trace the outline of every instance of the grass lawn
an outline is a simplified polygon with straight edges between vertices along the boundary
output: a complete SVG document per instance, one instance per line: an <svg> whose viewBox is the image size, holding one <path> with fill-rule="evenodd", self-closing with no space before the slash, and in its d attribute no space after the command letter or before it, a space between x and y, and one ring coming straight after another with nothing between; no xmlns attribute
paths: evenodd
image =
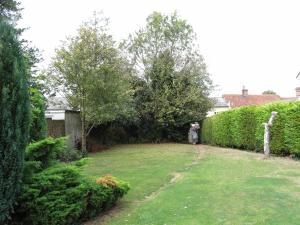
<svg viewBox="0 0 300 225"><path fill-rule="evenodd" d="M163 225L224 224L300 224L300 162L284 158L272 158L268 160L262 160L262 155L242 151L206 146L197 146L178 144L147 144L143 145L123 145L104 152L90 155L92 159L83 171L88 175L97 177L107 174L111 174L130 183L131 189L127 196L122 199L116 208L111 211L106 215L86 224L88 225L106 224L111 225L119 224L138 225L159 224Z"/></svg>

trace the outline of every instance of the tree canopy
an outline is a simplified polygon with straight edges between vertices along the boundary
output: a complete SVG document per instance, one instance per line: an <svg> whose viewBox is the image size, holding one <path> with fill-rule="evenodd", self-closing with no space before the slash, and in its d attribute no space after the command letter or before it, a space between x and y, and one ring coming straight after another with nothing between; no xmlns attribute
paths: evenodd
<svg viewBox="0 0 300 225"><path fill-rule="evenodd" d="M160 131L167 129L167 137L172 133L172 129L176 134L176 128L185 127L191 122L200 121L206 116L206 113L211 106L208 96L212 87L212 83L203 59L196 44L196 36L191 26L186 21L182 19L175 13L169 15L165 15L155 12L148 17L146 26L130 36L128 40L123 43L123 47L125 47L129 58L136 74L134 79L135 93L135 99L139 117L144 121L150 119L152 126L154 122Z"/></svg>
<svg viewBox="0 0 300 225"><path fill-rule="evenodd" d="M271 90L267 90L262 93L264 95L276 95L277 93L275 91Z"/></svg>
<svg viewBox="0 0 300 225"><path fill-rule="evenodd" d="M20 18L20 10L19 5L21 4L17 1L13 0L1 0L0 3L0 20L4 20L2 19L9 20L15 20Z"/></svg>
<svg viewBox="0 0 300 225"><path fill-rule="evenodd" d="M121 55L119 51L116 47L111 35L108 34L105 20L97 18L95 15L93 19L80 27L76 35L67 39L63 46L56 51L56 55L53 61L49 76L51 77L58 91L65 95L70 105L75 109L80 110L82 125L82 147L85 152L86 148L86 137L93 126L113 120L123 115L128 113L128 107L131 95L128 78L128 63Z"/></svg>

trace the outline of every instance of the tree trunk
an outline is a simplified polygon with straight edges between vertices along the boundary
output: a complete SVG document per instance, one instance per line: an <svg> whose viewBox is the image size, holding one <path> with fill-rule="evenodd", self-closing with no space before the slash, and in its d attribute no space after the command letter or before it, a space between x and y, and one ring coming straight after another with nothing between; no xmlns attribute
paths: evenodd
<svg viewBox="0 0 300 225"><path fill-rule="evenodd" d="M83 90L82 92L81 105L80 109L81 121L81 150L83 155L85 155L87 152L87 136L86 125L85 102L85 97L84 99L85 94Z"/></svg>
<svg viewBox="0 0 300 225"><path fill-rule="evenodd" d="M82 117L81 122L81 150L84 155L87 152L86 135L87 137L86 132L85 121Z"/></svg>

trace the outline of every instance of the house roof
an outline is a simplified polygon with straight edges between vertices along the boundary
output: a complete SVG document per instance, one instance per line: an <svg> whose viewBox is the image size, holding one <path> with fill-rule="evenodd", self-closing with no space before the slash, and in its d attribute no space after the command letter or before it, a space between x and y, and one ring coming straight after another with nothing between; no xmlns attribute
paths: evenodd
<svg viewBox="0 0 300 225"><path fill-rule="evenodd" d="M281 99L282 98L278 95L247 95L229 94L224 94L223 97L226 100L230 102L230 107L234 108L243 106L256 105L261 105L273 102L280 101Z"/></svg>

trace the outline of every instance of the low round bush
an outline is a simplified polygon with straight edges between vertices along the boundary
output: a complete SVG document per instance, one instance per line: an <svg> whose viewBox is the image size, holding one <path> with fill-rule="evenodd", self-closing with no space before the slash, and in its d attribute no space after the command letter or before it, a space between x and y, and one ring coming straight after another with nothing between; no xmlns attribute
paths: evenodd
<svg viewBox="0 0 300 225"><path fill-rule="evenodd" d="M106 176L97 180L89 178L83 177L80 172L80 168L85 165L87 159L83 159L69 163L65 163L59 162L59 153L66 149L65 138L56 139L48 138L29 145L25 153L25 165L21 193L18 198L18 206L15 210L11 223L17 225L73 225L80 224L85 221L114 206L121 197L128 192L129 188L128 184L117 179L111 176Z"/></svg>
<svg viewBox="0 0 300 225"><path fill-rule="evenodd" d="M80 174L78 167L71 165L60 164L48 168L39 173L34 174L30 182L23 184L22 193L19 199L19 206L14 217L16 224L31 225L75 225L94 217L115 205L118 199L122 197L129 190L129 186L125 183L112 178L115 184L114 186L96 183L96 180L91 180L83 178Z"/></svg>

